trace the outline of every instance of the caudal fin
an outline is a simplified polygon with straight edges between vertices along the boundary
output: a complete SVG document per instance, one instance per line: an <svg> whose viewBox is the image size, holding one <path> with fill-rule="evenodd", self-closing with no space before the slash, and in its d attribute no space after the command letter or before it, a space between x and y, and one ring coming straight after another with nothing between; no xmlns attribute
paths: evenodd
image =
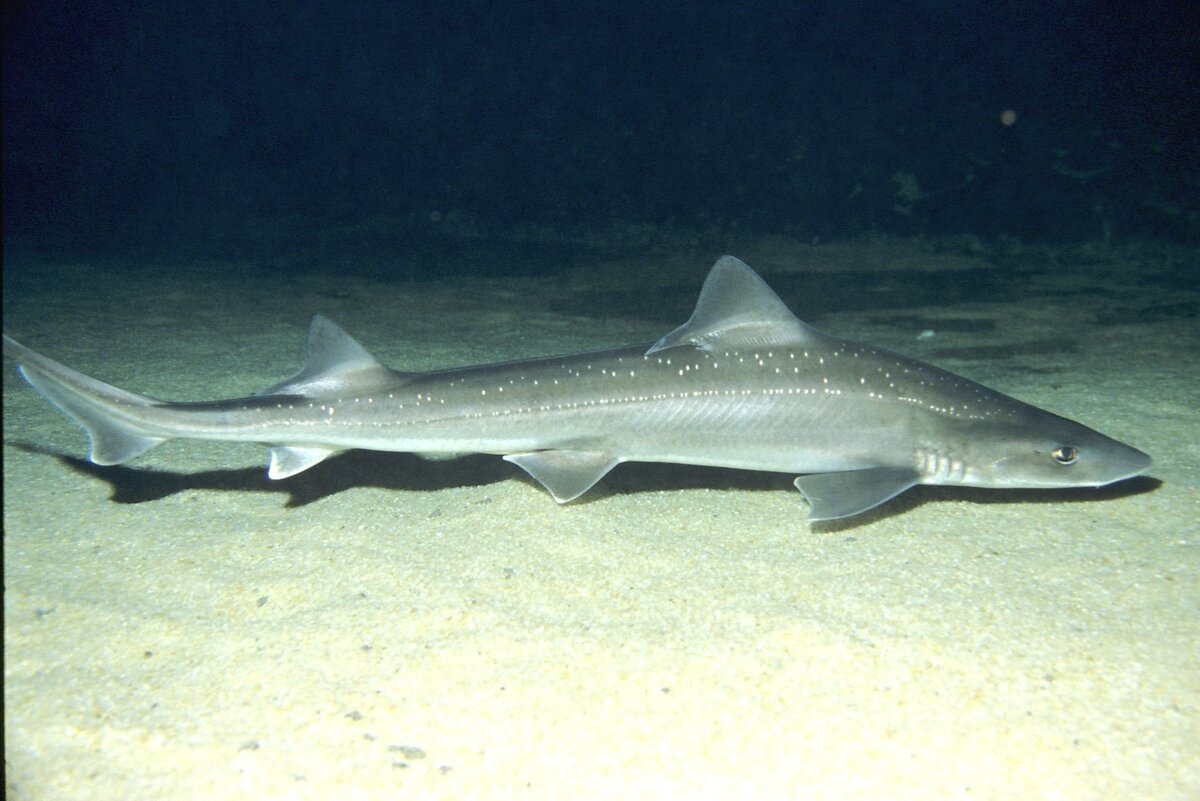
<svg viewBox="0 0 1200 801"><path fill-rule="evenodd" d="M158 405L156 399L123 390L84 375L30 349L5 335L3 339L4 353L18 360L20 372L28 382L52 403L83 426L91 440L90 461L100 465L111 465L126 462L166 440L134 421L139 411Z"/></svg>

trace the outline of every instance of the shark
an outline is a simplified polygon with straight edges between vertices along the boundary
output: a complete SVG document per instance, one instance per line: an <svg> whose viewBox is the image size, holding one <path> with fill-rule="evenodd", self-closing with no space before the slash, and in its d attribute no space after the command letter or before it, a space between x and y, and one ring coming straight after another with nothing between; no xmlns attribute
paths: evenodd
<svg viewBox="0 0 1200 801"><path fill-rule="evenodd" d="M310 321L304 367L292 377L246 397L203 402L169 402L117 388L56 362L4 335L4 352L18 361L21 375L50 402L83 426L90 438L90 460L97 465L121 464L172 438L260 443L270 448L269 478L282 480L309 469L336 453L350 449L416 453L436 458L467 453L497 454L527 472L560 504L575 500L622 462L657 462L788 473L807 501L809 521L835 520L865 513L917 485L1023 488L1098 487L1139 475L1151 468L1151 456L1087 427L926 363L881 348L823 333L799 320L756 272L734 256L724 256L710 269L690 319L654 342L596 351L421 372L403 372L386 367L340 327L319 314Z"/></svg>

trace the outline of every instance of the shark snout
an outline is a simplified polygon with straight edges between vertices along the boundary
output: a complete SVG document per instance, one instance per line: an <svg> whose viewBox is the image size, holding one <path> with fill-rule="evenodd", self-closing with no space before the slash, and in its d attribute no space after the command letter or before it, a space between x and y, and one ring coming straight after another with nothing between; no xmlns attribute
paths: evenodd
<svg viewBox="0 0 1200 801"><path fill-rule="evenodd" d="M1141 475L1151 468L1152 460L1148 454L1083 426L1055 418L1055 431L1032 442L1013 442L1013 447L1005 449L1005 455L993 462L989 474L980 484L987 486L1042 488L1100 487Z"/></svg>
<svg viewBox="0 0 1200 801"><path fill-rule="evenodd" d="M1152 465L1153 461L1149 455L1137 449L1119 442L1110 440L1111 444L1103 455L1102 461L1105 472L1095 486L1101 486L1135 477L1148 471Z"/></svg>
<svg viewBox="0 0 1200 801"><path fill-rule="evenodd" d="M1048 465L1061 486L1100 487L1135 477L1146 472L1152 465L1151 457L1140 450L1090 429L1081 428L1072 435L1068 434L1062 441L1066 443L1050 449Z"/></svg>

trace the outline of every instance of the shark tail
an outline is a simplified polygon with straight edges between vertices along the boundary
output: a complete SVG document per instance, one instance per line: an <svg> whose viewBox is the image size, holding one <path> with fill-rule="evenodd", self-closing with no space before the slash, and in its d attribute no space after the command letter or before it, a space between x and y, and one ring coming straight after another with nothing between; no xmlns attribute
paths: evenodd
<svg viewBox="0 0 1200 801"><path fill-rule="evenodd" d="M3 341L4 352L18 360L20 372L27 381L52 403L83 426L91 440L89 460L98 465L120 464L134 458L169 438L134 421L137 412L160 405L159 401L149 397L126 391L89 377L38 353L5 335Z"/></svg>

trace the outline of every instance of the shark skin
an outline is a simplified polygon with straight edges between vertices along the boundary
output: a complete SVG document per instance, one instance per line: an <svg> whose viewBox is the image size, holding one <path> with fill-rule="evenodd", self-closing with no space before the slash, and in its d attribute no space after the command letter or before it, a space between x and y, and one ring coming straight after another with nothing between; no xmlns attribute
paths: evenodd
<svg viewBox="0 0 1200 801"><path fill-rule="evenodd" d="M355 448L432 455L479 453L501 455L541 483L560 504L579 497L622 461L677 463L802 474L793 482L809 503L810 521L832 520L864 513L918 484L1011 488L1097 487L1141 475L1152 465L1149 455L1068 419L1049 413L928 364L874 346L825 335L798 320L753 269L727 255L710 270L690 320L655 342L599 351L426 372L399 372L383 366L337 325L317 315L309 326L306 363L298 374L249 397L209 402L167 402L128 392L83 375L4 336L4 349L33 388L85 428L91 439L90 461L100 465L122 464L170 438L258 442L270 447L269 477L280 480L306 470L339 451Z"/></svg>

